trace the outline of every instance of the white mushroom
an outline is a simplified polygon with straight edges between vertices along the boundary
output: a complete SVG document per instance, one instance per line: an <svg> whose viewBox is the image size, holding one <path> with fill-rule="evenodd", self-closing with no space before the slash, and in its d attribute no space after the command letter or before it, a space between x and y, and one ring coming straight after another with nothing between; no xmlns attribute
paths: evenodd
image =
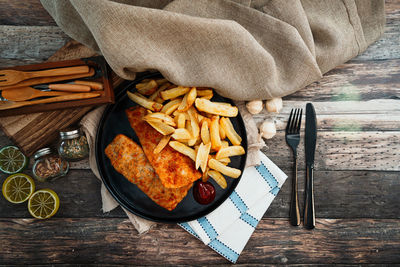
<svg viewBox="0 0 400 267"><path fill-rule="evenodd" d="M255 114L257 114L261 112L263 108L263 104L262 100L254 100L247 103L246 106L249 112L254 115Z"/></svg>
<svg viewBox="0 0 400 267"><path fill-rule="evenodd" d="M268 112L270 112L279 113L283 106L282 99L283 98L272 98L274 99L267 100L266 103L266 108Z"/></svg>
<svg viewBox="0 0 400 267"><path fill-rule="evenodd" d="M276 135L276 126L274 121L268 119L263 122L260 127L260 134L263 138L268 139L270 139Z"/></svg>

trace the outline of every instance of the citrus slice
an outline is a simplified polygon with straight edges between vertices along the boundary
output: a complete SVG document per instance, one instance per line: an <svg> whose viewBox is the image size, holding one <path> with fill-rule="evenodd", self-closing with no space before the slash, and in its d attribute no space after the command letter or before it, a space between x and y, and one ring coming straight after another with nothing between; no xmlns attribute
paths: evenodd
<svg viewBox="0 0 400 267"><path fill-rule="evenodd" d="M20 172L27 166L29 160L28 159L17 147L13 146L5 146L7 147L3 147L0 151L0 170L8 174L12 174Z"/></svg>
<svg viewBox="0 0 400 267"><path fill-rule="evenodd" d="M35 192L30 198L28 202L28 210L32 216L38 219L46 219L52 217L58 211L59 207L59 198L57 194L53 190L49 189L42 189Z"/></svg>
<svg viewBox="0 0 400 267"><path fill-rule="evenodd" d="M2 194L9 202L14 203L20 203L24 202L29 199L29 197L34 193L35 187L34 180L30 176L21 173L17 173L10 176L4 181L2 188Z"/></svg>

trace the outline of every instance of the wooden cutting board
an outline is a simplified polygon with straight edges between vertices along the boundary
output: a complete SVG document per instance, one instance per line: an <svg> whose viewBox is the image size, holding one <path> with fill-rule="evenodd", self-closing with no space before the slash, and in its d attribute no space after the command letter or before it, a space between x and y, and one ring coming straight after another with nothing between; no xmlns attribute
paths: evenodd
<svg viewBox="0 0 400 267"><path fill-rule="evenodd" d="M25 155L30 156L36 151L52 142L58 138L58 131L75 123L83 117L93 107L83 107L81 108L77 108L30 114L5 117L0 118L0 127L7 136L23 151ZM50 61L55 61L68 60L94 56L97 54L94 51L75 41L70 41L47 60ZM111 75L111 82L114 88L124 80L113 73Z"/></svg>

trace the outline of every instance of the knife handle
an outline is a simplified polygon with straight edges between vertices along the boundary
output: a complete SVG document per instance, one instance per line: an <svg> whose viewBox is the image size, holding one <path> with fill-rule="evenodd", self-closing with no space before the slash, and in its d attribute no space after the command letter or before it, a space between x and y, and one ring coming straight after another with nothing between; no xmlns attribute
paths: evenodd
<svg viewBox="0 0 400 267"><path fill-rule="evenodd" d="M308 229L313 229L315 226L315 213L314 204L313 183L313 166L311 166L307 165L306 170L306 184L305 193L304 214L304 227Z"/></svg>
<svg viewBox="0 0 400 267"><path fill-rule="evenodd" d="M297 168L297 159L296 154L294 158L293 174L292 183L292 187L290 207L290 213L289 213L291 225L296 226L300 225L300 216L298 198L298 189Z"/></svg>
<svg viewBox="0 0 400 267"><path fill-rule="evenodd" d="M86 85L70 84L51 84L47 87L52 90L70 92L90 92L91 90L91 88L90 87Z"/></svg>

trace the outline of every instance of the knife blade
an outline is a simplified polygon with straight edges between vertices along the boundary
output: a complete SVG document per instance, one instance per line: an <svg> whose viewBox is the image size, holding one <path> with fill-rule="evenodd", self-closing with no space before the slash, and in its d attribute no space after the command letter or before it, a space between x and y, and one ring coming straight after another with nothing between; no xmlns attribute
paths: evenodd
<svg viewBox="0 0 400 267"><path fill-rule="evenodd" d="M316 145L317 135L317 122L316 115L314 107L311 103L307 103L306 108L306 114L305 137L305 145L306 167L306 181L304 211L304 226L308 229L313 229L315 226L315 214L314 203L313 182L314 178L313 174L314 168L314 162Z"/></svg>

